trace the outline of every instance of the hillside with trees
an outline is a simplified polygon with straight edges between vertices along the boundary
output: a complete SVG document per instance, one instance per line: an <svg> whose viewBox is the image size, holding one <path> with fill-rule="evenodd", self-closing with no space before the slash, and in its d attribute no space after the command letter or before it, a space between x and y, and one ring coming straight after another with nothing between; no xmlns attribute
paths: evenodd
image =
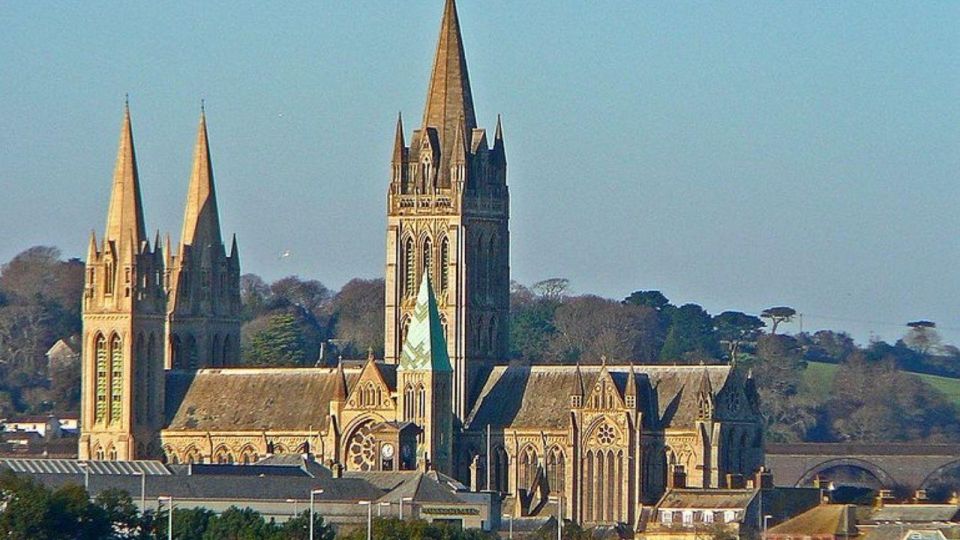
<svg viewBox="0 0 960 540"><path fill-rule="evenodd" d="M738 369L750 371L757 381L766 417L768 441L960 441L958 404L929 383L933 375L960 380L960 348L943 343L934 322L921 320L905 322L903 338L892 344L877 340L861 346L845 333L828 330L788 335L779 326L798 314L792 306L774 306L754 315L731 310L712 314L698 304L675 305L659 290L638 290L617 299L571 294L568 280L554 277L528 286L511 284L510 362L536 364L616 362L679 364L733 363ZM79 334L84 265L79 259L63 260L57 248L37 246L20 253L0 268L0 417L21 413L76 412L79 407L80 366L78 362L50 367L44 354L57 340ZM244 305L240 364L251 366L298 366L335 365L338 359L383 355L383 279L354 279L335 292L319 281L291 276L269 283L252 273L241 277L241 297Z"/></svg>

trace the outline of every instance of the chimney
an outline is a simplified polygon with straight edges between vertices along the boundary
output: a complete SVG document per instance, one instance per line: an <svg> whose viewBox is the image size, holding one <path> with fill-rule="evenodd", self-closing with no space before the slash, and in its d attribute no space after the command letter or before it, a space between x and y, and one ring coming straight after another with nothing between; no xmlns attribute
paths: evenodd
<svg viewBox="0 0 960 540"><path fill-rule="evenodd" d="M891 490L885 489L881 489L878 493L874 500L874 508L882 508L886 502L891 501L893 498Z"/></svg>
<svg viewBox="0 0 960 540"><path fill-rule="evenodd" d="M728 489L744 489L745 485L745 480L742 474L736 474L729 473L726 475L727 485Z"/></svg>
<svg viewBox="0 0 960 540"><path fill-rule="evenodd" d="M470 485L471 491L476 492L480 491L479 459L479 455L475 455L473 458L469 467L470 481Z"/></svg>
<svg viewBox="0 0 960 540"><path fill-rule="evenodd" d="M922 502L927 500L927 490L925 489L918 489L915 493L915 500L918 502Z"/></svg>
<svg viewBox="0 0 960 540"><path fill-rule="evenodd" d="M671 474L668 479L668 487L673 488L686 488L686 474L683 465L675 465Z"/></svg>
<svg viewBox="0 0 960 540"><path fill-rule="evenodd" d="M333 463L331 469L332 473L332 477L336 479L342 478L343 472L343 465L339 463Z"/></svg>
<svg viewBox="0 0 960 540"><path fill-rule="evenodd" d="M774 488L773 479L773 473L764 466L763 466L755 473L755 485L757 488L766 490Z"/></svg>

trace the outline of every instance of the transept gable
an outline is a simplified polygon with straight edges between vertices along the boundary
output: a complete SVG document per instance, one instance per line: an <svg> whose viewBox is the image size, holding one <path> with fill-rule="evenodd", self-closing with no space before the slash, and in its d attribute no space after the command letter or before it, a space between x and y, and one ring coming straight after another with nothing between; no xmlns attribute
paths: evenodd
<svg viewBox="0 0 960 540"><path fill-rule="evenodd" d="M381 371L379 364L373 358L369 358L351 389L347 399L347 407L353 409L370 409L391 410L395 409L395 403L392 395L393 389Z"/></svg>
<svg viewBox="0 0 960 540"><path fill-rule="evenodd" d="M621 392L613 378L605 365L603 365L584 404L585 408L596 410L612 410L623 409L625 405Z"/></svg>

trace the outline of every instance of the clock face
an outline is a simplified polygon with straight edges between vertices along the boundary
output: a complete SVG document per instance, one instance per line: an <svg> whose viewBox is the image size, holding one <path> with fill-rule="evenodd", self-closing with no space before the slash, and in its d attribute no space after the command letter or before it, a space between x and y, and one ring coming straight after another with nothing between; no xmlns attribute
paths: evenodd
<svg viewBox="0 0 960 540"><path fill-rule="evenodd" d="M391 459L394 455L394 446L388 443L381 446L381 454L384 459Z"/></svg>

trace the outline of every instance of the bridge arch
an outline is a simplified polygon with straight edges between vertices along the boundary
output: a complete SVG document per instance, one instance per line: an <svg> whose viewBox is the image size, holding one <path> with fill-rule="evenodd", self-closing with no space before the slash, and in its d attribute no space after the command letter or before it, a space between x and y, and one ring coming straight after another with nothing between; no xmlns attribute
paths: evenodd
<svg viewBox="0 0 960 540"><path fill-rule="evenodd" d="M924 477L924 478L918 487L922 489L928 488L930 482L937 479L942 473L950 471L952 469L957 469L957 472L960 472L960 458L958 458L942 465L936 468Z"/></svg>
<svg viewBox="0 0 960 540"><path fill-rule="evenodd" d="M872 462L863 459L850 457L841 457L826 460L815 465L802 474L795 486L800 487L812 482L820 474L835 468L842 467L847 467L860 470L869 474L875 478L883 488L892 488L896 483L892 476L886 472L883 468Z"/></svg>

